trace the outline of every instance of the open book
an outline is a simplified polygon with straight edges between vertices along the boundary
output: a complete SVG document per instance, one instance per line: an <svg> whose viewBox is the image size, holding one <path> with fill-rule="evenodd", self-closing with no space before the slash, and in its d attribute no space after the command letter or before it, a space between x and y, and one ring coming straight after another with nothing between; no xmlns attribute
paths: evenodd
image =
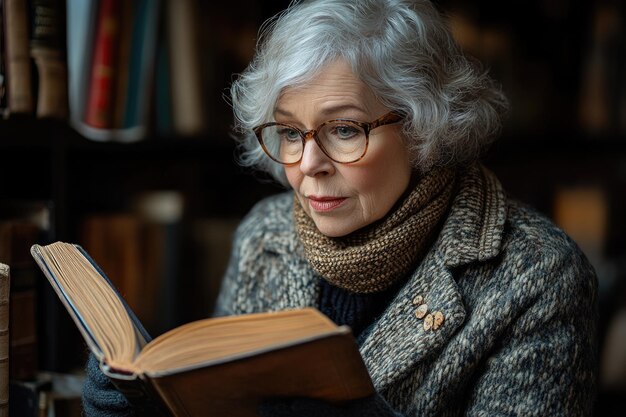
<svg viewBox="0 0 626 417"><path fill-rule="evenodd" d="M78 327L88 346L100 362L101 369L134 406L140 415L185 416L255 416L259 404L265 398L287 396L304 396L337 402L364 397L375 391L349 327L336 325L316 309L308 308L205 319L192 322L171 330L152 340L136 317L103 272L80 245L56 242L48 245L32 245L31 253Z"/></svg>

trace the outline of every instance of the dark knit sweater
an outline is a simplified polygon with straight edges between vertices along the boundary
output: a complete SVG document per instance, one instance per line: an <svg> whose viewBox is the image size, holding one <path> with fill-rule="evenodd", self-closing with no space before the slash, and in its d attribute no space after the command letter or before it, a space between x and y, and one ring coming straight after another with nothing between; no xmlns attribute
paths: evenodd
<svg viewBox="0 0 626 417"><path fill-rule="evenodd" d="M335 286L322 279L320 282L320 295L318 309L338 325L346 325L350 327L358 342L362 340L366 334L366 330L384 310L404 282L403 280L382 292L363 294L357 294Z"/></svg>

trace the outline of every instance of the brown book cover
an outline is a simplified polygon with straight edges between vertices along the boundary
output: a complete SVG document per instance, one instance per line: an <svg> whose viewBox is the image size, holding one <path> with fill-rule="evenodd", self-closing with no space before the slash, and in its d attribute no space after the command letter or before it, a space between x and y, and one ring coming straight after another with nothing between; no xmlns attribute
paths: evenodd
<svg viewBox="0 0 626 417"><path fill-rule="evenodd" d="M371 395L375 390L349 326L338 326L316 309L311 307L289 310L204 319L185 324L169 331L152 340L136 317L93 259L78 245L60 242L47 245L33 245L31 253L78 327L90 349L99 360L103 371L140 412L166 416L206 416L208 412L216 416L251 417L257 415L257 408L264 398L288 396L305 396L337 403Z"/></svg>

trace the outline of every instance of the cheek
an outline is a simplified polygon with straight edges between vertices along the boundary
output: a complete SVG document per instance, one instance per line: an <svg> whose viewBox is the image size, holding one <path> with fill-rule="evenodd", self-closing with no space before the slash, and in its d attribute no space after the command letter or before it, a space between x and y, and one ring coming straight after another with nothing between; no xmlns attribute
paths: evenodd
<svg viewBox="0 0 626 417"><path fill-rule="evenodd" d="M302 181L303 176L300 170L296 167L285 167L285 173L289 184L294 190L298 191L300 185Z"/></svg>
<svg viewBox="0 0 626 417"><path fill-rule="evenodd" d="M411 167L405 155L392 154L394 157L382 158L378 158L371 163L358 168L358 172L345 173L350 176L350 182L359 193L361 205L366 216L378 219L385 215L402 195L409 183L411 174Z"/></svg>
<svg viewBox="0 0 626 417"><path fill-rule="evenodd" d="M400 178L395 178L387 173L379 171L365 170L364 174L353 181L354 187L359 190L360 200L364 216L372 218L372 220L376 220L384 216L401 193L396 190L400 184Z"/></svg>

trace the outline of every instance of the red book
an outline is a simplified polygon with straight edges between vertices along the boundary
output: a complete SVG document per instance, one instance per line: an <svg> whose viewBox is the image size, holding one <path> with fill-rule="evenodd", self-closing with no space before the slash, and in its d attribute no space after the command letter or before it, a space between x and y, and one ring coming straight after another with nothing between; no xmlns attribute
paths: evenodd
<svg viewBox="0 0 626 417"><path fill-rule="evenodd" d="M85 123L97 128L114 128L113 124L117 62L120 33L120 18L121 4L120 0L100 0L95 30L93 55L89 85L85 119Z"/></svg>

